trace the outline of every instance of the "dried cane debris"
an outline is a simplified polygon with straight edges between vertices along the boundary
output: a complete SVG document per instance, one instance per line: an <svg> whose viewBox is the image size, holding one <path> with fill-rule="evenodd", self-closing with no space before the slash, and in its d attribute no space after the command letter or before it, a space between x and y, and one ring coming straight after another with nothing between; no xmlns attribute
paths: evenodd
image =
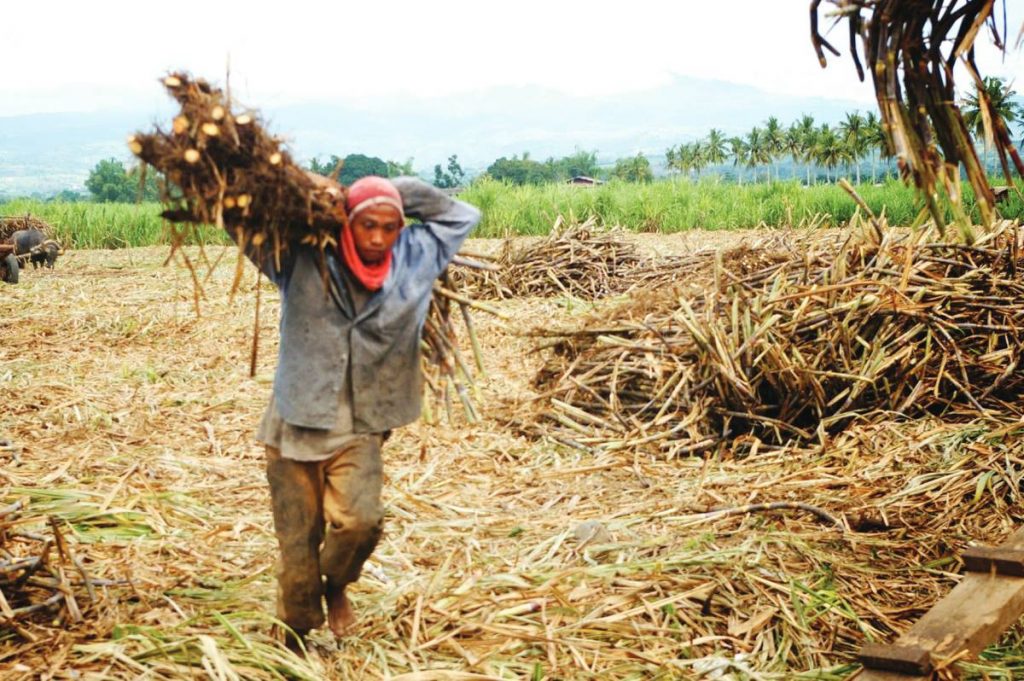
<svg viewBox="0 0 1024 681"><path fill-rule="evenodd" d="M36 513L24 497L0 508L0 628L13 630L26 640L35 641L36 637L32 630L34 624L58 622L63 626L75 625L96 614L104 604L106 587L121 583L95 578L90 574L88 553L80 545L76 548L57 518Z"/></svg>
<svg viewBox="0 0 1024 681"><path fill-rule="evenodd" d="M471 292L476 299L504 300L516 297L570 297L593 301L625 294L700 283L712 269L716 260L728 259L734 272L751 272L768 263L763 259L776 257L775 250L794 249L816 234L813 229L798 238L789 232L761 238L756 249L738 246L723 252L709 247L686 255L643 255L631 234L620 228L603 226L593 217L579 224L559 217L548 236L518 245L507 239L496 256L475 256L466 263L474 265L472 269L457 270L453 275L463 290Z"/></svg>
<svg viewBox="0 0 1024 681"><path fill-rule="evenodd" d="M20 625L40 639L35 645L15 633L0 639L0 677L22 678L52 669L57 677L160 678L344 679L370 675L415 678L429 669L528 679L539 666L550 678L693 677L704 667L739 664L765 679L845 679L857 668L850 656L865 639L884 640L905 629L955 584L959 552L969 541L996 545L1021 521L1024 427L1011 413L954 423L935 416L854 423L827 443L775 445L748 435L725 443L709 458L668 459L643 442L634 449L586 452L517 436L499 424L506 407L491 396L528 397L539 356L529 354L535 340L515 332L545 319L550 326L569 326L576 318L548 298L516 298L499 304L512 321L503 329L489 316L474 316L490 379L477 406L481 421L433 427L420 422L395 433L388 447L388 534L353 593L359 629L339 650L328 632L313 634L319 660L303 661L270 639L275 549L262 455L249 436L266 403L234 366L255 300L211 296L200 319L182 313L175 277L126 274L157 269L163 256L151 249L83 252L66 270L67 287L36 307L0 296L2 388L12 387L13 408L0 409L1 437L21 446L18 463L2 452L0 471L15 497L0 497L3 506L32 490L33 533L49 537L45 516L53 514L93 582L131 575L131 598L108 586L112 614L95 619L80 586L71 587L87 619L77 628L35 619ZM1016 631L969 671L995 678L1022 674ZM219 287L230 285L233 267L222 261L213 277ZM610 536L576 535L576 527L604 524ZM843 524L842 529L799 503L822 510ZM259 360L262 375L273 368L269 355ZM269 335L275 320L265 314L262 329Z"/></svg>
<svg viewBox="0 0 1024 681"><path fill-rule="evenodd" d="M594 217L581 224L565 224L560 217L553 229L551 235L534 244L520 250L507 249L503 262L504 284L513 295L569 295L587 299L597 299L620 291L620 280L626 271L637 266L641 259L636 245L627 239L621 230L600 228Z"/></svg>

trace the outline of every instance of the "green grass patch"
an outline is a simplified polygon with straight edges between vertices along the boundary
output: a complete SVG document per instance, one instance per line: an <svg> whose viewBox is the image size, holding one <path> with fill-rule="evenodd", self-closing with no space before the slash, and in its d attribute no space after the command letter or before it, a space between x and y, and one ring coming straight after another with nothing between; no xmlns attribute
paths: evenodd
<svg viewBox="0 0 1024 681"><path fill-rule="evenodd" d="M77 249L109 249L170 244L170 235L160 217L161 205L154 202L136 204L79 202L47 202L23 199L0 203L0 216L16 216L30 214L47 222L53 227L53 237L66 247ZM213 227L202 227L186 242L191 244L228 243L228 239Z"/></svg>
<svg viewBox="0 0 1024 681"><path fill-rule="evenodd" d="M473 236L494 237L547 234L559 215L583 220L595 215L607 225L618 225L633 231L670 233L694 229L727 230L762 226L773 227L799 226L813 220L830 227L846 223L857 209L852 199L839 186L828 184L805 186L794 180L779 182L740 185L711 176L697 181L679 177L647 184L613 181L595 188L560 184L515 186L487 179L477 180L459 196L482 210L484 219ZM159 214L161 209L158 203L125 204L80 202L72 203L15 200L0 204L0 216L32 214L52 224L57 239L70 248L115 248L170 244L171 237ZM914 191L895 179L882 184L862 184L856 189L875 213L885 213L892 225L911 225L922 208ZM225 235L208 225L194 232L188 244L229 243ZM1012 192L1009 200L999 206L1004 218L1024 217L1024 199ZM966 184L964 188L967 209L973 213L973 194Z"/></svg>
<svg viewBox="0 0 1024 681"><path fill-rule="evenodd" d="M589 187L554 184L535 186L513 186L489 180L477 181L459 197L479 207L485 217L475 236L492 237L547 234L559 214L580 219L596 216L607 224L620 225L630 230L667 233L696 229L727 230L761 226L776 227L797 226L818 219L828 226L844 224L854 215L856 207L849 195L838 186L829 184L806 186L794 181L739 185L714 178L705 178L696 182L682 177L648 184L634 184L614 181L597 187ZM885 213L892 225L909 225L914 221L922 206L913 190L899 181L892 180L880 185L863 184L855 188L875 214ZM999 208L1005 217L1015 218L1024 215L1024 203L1018 195L1014 195ZM973 197L969 187L964 186L968 209L973 212Z"/></svg>

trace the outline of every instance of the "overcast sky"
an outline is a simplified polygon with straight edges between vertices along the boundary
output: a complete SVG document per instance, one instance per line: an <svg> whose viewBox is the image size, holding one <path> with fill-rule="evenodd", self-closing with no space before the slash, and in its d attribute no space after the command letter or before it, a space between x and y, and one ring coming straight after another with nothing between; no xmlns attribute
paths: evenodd
<svg viewBox="0 0 1024 681"><path fill-rule="evenodd" d="M155 79L168 70L183 68L213 80L222 80L229 58L234 90L247 105L277 105L315 100L342 101L370 106L381 98L407 95L436 96L506 85L538 85L574 94L617 94L659 85L677 74L749 84L771 92L842 98L871 104L871 88L858 82L847 54L820 69L808 38L808 0L728 0L721 2L630 0L517 0L513 2L454 0L370 2L293 0L268 4L187 0L168 2L50 0L4 3L0 75L0 115L106 109L155 110L166 98ZM1004 58L986 46L979 58L986 72L1019 81L1024 69L1018 49ZM1007 0L1012 39L1024 18L1024 0ZM835 34L834 44L846 47L845 26Z"/></svg>

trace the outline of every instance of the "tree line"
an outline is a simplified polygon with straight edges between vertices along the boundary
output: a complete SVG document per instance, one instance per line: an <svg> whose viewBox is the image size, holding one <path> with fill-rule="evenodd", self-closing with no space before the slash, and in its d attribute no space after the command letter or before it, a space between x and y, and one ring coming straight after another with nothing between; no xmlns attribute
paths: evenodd
<svg viewBox="0 0 1024 681"><path fill-rule="evenodd" d="M803 174L808 185L817 181L820 169L824 169L827 182L831 182L838 168L844 167L860 184L862 165L868 159L871 164L871 180L876 182L878 165L889 166L892 156L879 117L874 113L850 112L835 126L825 123L817 125L812 115L806 115L784 127L774 115L744 135L727 137L721 130L712 129L705 138L671 147L665 153L667 167L670 172L699 176L705 168L731 163L735 170L737 181L743 183L745 171L750 171L752 181L782 179L780 161L790 161L790 178ZM983 84L995 110L1010 126L1024 119L1024 108L1015 100L1016 94L1003 79L987 77ZM960 102L964 120L976 140L983 140L983 154L985 162L990 162L990 145L985 138L984 121L977 89Z"/></svg>
<svg viewBox="0 0 1024 681"><path fill-rule="evenodd" d="M115 202L156 201L160 199L160 174L150 168L143 178L139 165L128 168L122 161L114 158L99 161L90 172L85 185L92 199L99 202ZM337 179L343 184L347 185L364 176L375 175L390 177L415 174L412 157L403 162L386 161L377 157L355 153L341 158L334 154L323 159L313 157L308 170L328 177L337 174ZM446 170L437 165L435 182L440 186L459 186L463 181L464 175L456 156L451 156ZM70 201L83 200L87 198L68 189L55 196L53 200Z"/></svg>
<svg viewBox="0 0 1024 681"><path fill-rule="evenodd" d="M872 112L849 112L839 124L818 123L808 114L785 126L773 116L743 135L728 136L721 130L713 129L702 139L669 147L665 152L666 167L670 173L699 177L705 169L733 166L731 172L740 184L749 179L754 182L794 178L813 185L824 169L826 181L831 182L841 166L860 183L864 161L870 161L872 183L878 179L878 168L891 173L892 159L879 118ZM650 160L642 154L618 159L610 168L599 165L596 151L576 150L572 155L537 161L527 152L495 160L485 171L487 177L517 185L563 182L579 176L647 183L655 178ZM104 202L158 201L159 197L158 177L154 170L143 176L138 167L126 168L122 162L113 158L100 161L91 171L85 184L93 200ZM366 175L390 177L415 174L413 157L400 162L356 153L311 159L309 170L327 176L336 175L345 186ZM1011 126L1024 121L1024 108L1015 100L1017 93L1002 79L989 77L982 82L996 112ZM987 165L993 166L989 145L984 142L985 126L977 89L960 102L965 122L977 140L982 140L982 154ZM432 181L439 188L463 187L467 177L455 153L443 164L434 165ZM67 201L85 198L66 189L54 198ZM783 163L789 167L787 178L783 178Z"/></svg>
<svg viewBox="0 0 1024 681"><path fill-rule="evenodd" d="M358 153L354 153L341 158L334 154L322 161L315 157L312 159L309 170L325 176L337 176L338 181L345 185L349 185L359 178L371 175L386 177L394 177L417 174L413 167L414 159L410 157L402 163ZM446 166L435 164L433 181L436 186L443 188L454 188L462 185L465 179L465 174L456 155L449 156Z"/></svg>
<svg viewBox="0 0 1024 681"><path fill-rule="evenodd" d="M529 152L497 159L486 169L485 174L493 179L519 185L563 182L575 177L589 177L597 179L609 179L613 177L627 181L644 182L652 180L653 176L650 161L640 153L633 157L620 158L610 170L601 167L598 162L596 151L577 150L574 154L557 159L553 157L541 162L531 158Z"/></svg>
<svg viewBox="0 0 1024 681"><path fill-rule="evenodd" d="M727 165L730 161L735 170L737 181L742 184L748 170L752 181L782 179L780 161L791 160L790 177L797 178L802 164L807 184L814 182L820 168L825 168L826 178L829 182L838 166L847 165L855 171L857 183L861 182L860 163L867 155L872 161L872 182L877 179L877 161L889 158L887 144L877 115L851 112L836 126L825 123L818 126L812 115L805 115L787 127L782 125L776 117L769 117L762 125L753 127L746 135L728 137L720 130L712 128L705 138L671 147L665 153L667 166L670 172L699 176L706 167Z"/></svg>

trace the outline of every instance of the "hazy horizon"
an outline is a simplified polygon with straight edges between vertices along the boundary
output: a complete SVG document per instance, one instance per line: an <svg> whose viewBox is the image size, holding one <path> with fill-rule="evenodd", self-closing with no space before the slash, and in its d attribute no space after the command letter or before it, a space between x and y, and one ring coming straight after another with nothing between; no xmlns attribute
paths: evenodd
<svg viewBox="0 0 1024 681"><path fill-rule="evenodd" d="M670 145L701 137L712 126L735 134L775 114L785 123L802 112L833 122L845 110L875 111L871 85L859 82L846 49L845 28L831 38L844 54L821 69L810 43L806 0L737 0L726 7L638 0L627 7L604 0L556 3L527 0L508 7L454 0L426 4L397 0L385 7L296 0L286 12L258 12L250 5L183 0L172 8L175 16L201 19L168 23L168 8L117 0L105 4L102 19L94 6L60 0L46 4L18 3L6 8L10 26L46 26L49 49L40 49L35 31L21 30L4 37L6 54L27 56L0 74L0 195L80 186L90 166L105 157L128 158L123 139L132 131L168 121L174 109L158 80L169 70L183 69L222 84L228 71L234 100L262 111L299 158L360 152L400 161L414 157L417 169L429 169L455 152L468 167L480 167L502 155L528 151L541 158L570 154L577 148L598 151L605 160L634 153L660 154ZM976 54L983 73L1016 81L1024 72L1024 58L1016 48L1001 56L983 36ZM1024 7L1008 7L1010 25L1020 25Z"/></svg>
<svg viewBox="0 0 1024 681"><path fill-rule="evenodd" d="M499 157L528 152L537 160L568 155L579 149L597 152L600 163L611 165L617 158L642 153L657 161L667 147L703 137L713 126L730 134L742 134L774 114L785 124L808 112L822 122L836 122L848 111L869 109L858 102L821 98L774 95L743 85L676 76L666 85L639 91L627 97L603 95L568 95L536 86L490 88L484 95L449 96L441 103L418 99L380 103L372 110L336 104L296 104L262 109L273 132L283 137L299 163L308 163L311 158L360 153L401 162L413 157L415 170L428 176L433 166L455 153L466 170L477 174ZM127 135L158 123L166 126L174 110L170 98L159 116L129 111L34 114L0 118L0 196L52 194L64 189L81 190L89 170L101 159L112 157L132 161L124 142Z"/></svg>

